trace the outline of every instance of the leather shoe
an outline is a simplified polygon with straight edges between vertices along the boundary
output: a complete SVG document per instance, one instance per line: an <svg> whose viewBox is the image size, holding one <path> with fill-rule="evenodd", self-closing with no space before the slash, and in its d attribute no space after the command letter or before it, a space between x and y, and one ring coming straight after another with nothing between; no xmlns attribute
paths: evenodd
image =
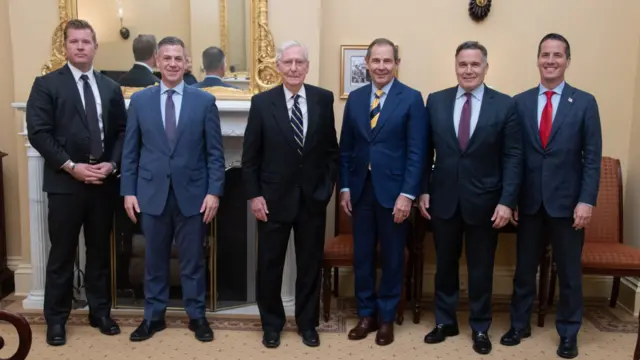
<svg viewBox="0 0 640 360"><path fill-rule="evenodd" d="M66 344L66 332L64 324L50 324L47 328L46 340L48 345L55 346L60 346Z"/></svg>
<svg viewBox="0 0 640 360"><path fill-rule="evenodd" d="M364 317L360 318L356 326L349 331L348 336L348 340L360 340L366 338L368 334L377 330L378 330L378 323L374 318L370 317Z"/></svg>
<svg viewBox="0 0 640 360"><path fill-rule="evenodd" d="M564 337L561 337L559 347L558 345L557 355L562 358L568 359L572 359L578 356L577 340Z"/></svg>
<svg viewBox="0 0 640 360"><path fill-rule="evenodd" d="M302 342L306 345L310 347L316 347L320 345L320 341L318 332L314 329L307 329L305 330L299 330L298 332L299 334L302 338Z"/></svg>
<svg viewBox="0 0 640 360"><path fill-rule="evenodd" d="M438 324L435 328L424 337L424 342L430 344L435 344L443 342L447 337L457 336L459 333L459 327L455 324L447 324L449 325L442 324Z"/></svg>
<svg viewBox="0 0 640 360"><path fill-rule="evenodd" d="M89 320L90 326L94 328L98 328L101 333L107 335L116 335L121 333L120 329L118 325L112 318L108 316L104 317L97 317L89 316Z"/></svg>
<svg viewBox="0 0 640 360"><path fill-rule="evenodd" d="M166 329L166 323L164 319L160 320L143 320L143 321L134 332L132 332L130 336L130 340L135 342L147 340L151 338L154 334L163 330Z"/></svg>
<svg viewBox="0 0 640 360"><path fill-rule="evenodd" d="M280 333L275 331L264 331L263 335L263 339L262 342L265 347L270 348L277 348L280 344Z"/></svg>
<svg viewBox="0 0 640 360"><path fill-rule="evenodd" d="M375 341L377 345L381 346L385 346L391 344L394 340L394 327L393 323L382 323L379 328L377 333Z"/></svg>
<svg viewBox="0 0 640 360"><path fill-rule="evenodd" d="M205 317L197 319L191 319L189 322L188 328L195 333L195 338L202 342L209 342L213 341L214 337L213 331L210 326L206 318Z"/></svg>
<svg viewBox="0 0 640 360"><path fill-rule="evenodd" d="M492 345L486 332L479 332L473 331L472 335L472 339L474 343L472 348L479 354L485 355L490 353L492 349Z"/></svg>
<svg viewBox="0 0 640 360"><path fill-rule="evenodd" d="M524 329L520 329L510 328L510 330L501 337L500 343L505 346L513 346L521 344L521 339L531 337L531 327L527 327Z"/></svg>

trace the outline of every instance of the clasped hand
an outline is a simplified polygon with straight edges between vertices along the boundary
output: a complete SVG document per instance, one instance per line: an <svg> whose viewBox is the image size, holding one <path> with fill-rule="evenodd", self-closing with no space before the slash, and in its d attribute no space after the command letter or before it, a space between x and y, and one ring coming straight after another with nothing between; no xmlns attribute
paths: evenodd
<svg viewBox="0 0 640 360"><path fill-rule="evenodd" d="M102 184L104 180L107 176L113 172L113 168L111 163L104 162L98 164L92 165L84 163L77 163L74 169L70 171L71 175L78 180L83 182L87 184L93 184L98 185Z"/></svg>

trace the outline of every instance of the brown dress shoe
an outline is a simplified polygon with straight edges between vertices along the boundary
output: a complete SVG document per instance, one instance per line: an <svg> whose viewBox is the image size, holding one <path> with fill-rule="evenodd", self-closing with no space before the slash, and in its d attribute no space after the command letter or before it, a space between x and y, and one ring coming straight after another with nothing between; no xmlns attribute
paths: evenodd
<svg viewBox="0 0 640 360"><path fill-rule="evenodd" d="M377 330L378 326L377 322L374 318L368 317L363 317L365 318L360 318L358 324L354 328L349 331L348 336L349 340L360 340L366 338L368 334Z"/></svg>
<svg viewBox="0 0 640 360"><path fill-rule="evenodd" d="M384 323L380 325L377 333L375 341L377 345L382 346L391 344L394 340L394 323Z"/></svg>

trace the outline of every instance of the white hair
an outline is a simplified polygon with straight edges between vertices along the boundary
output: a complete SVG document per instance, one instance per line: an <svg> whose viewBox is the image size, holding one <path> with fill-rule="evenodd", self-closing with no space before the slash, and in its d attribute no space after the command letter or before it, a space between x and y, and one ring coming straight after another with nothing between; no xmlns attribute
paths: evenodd
<svg viewBox="0 0 640 360"><path fill-rule="evenodd" d="M286 41L277 49L276 56L276 62L278 62L281 58L282 54L287 50L291 48L298 47L302 49L303 51L303 55L305 60L308 61L308 51L306 47L300 43L296 41Z"/></svg>

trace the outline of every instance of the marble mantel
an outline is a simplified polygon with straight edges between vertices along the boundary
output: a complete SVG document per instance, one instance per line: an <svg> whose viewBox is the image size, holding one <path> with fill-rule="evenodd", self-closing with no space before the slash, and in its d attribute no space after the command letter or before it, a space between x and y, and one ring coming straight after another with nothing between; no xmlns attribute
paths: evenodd
<svg viewBox="0 0 640 360"><path fill-rule="evenodd" d="M46 266L50 244L48 232L47 211L47 199L42 189L44 159L30 144L27 137L26 122L26 102L12 103L13 108L21 112L23 117L23 131L19 135L24 137L28 163L29 220L31 265L30 263L31 279L30 292L23 302L24 309L43 309L44 297ZM249 100L220 100L216 102L220 115L222 133L227 167L239 166L241 158L242 144L250 104ZM292 313L295 300L295 280L296 276L295 253L293 242L291 237L286 259L282 290L282 299L287 313ZM223 312L257 313L257 306L253 305ZM84 239L81 231L80 238L80 267L84 267ZM126 105L128 106L130 100L126 99Z"/></svg>

